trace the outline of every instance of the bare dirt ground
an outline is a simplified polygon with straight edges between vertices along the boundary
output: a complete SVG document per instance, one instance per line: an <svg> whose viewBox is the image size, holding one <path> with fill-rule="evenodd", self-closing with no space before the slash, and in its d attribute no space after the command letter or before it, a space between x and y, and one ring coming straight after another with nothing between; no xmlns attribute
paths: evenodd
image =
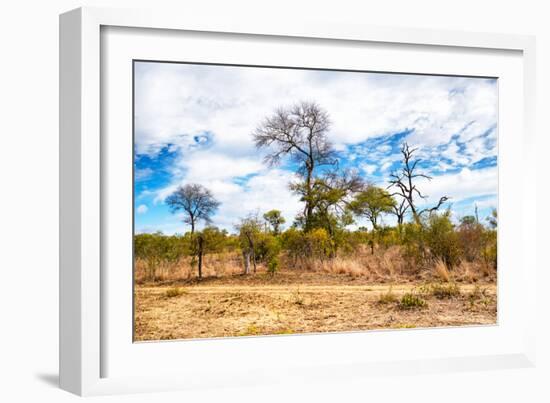
<svg viewBox="0 0 550 403"><path fill-rule="evenodd" d="M157 285L135 285L135 341L193 338L200 338L362 330L495 324L497 315L496 286L493 282L457 285L453 295L440 295L430 292L430 285L415 283L383 284L368 284L358 278L311 273L287 274L281 273L272 278L264 273L250 276L235 276ZM404 294L412 294L425 302L424 306L408 306L401 301Z"/></svg>

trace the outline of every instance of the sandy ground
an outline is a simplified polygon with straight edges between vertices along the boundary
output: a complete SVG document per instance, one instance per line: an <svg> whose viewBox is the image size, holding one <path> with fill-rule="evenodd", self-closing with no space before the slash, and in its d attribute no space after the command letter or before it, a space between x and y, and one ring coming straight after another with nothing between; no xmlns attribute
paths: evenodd
<svg viewBox="0 0 550 403"><path fill-rule="evenodd" d="M460 294L441 299L423 290L419 284L356 284L348 280L342 283L312 284L308 281L286 285L284 281L262 277L244 279L236 277L231 279L220 279L182 284L150 285L135 286L135 341L240 336L379 329L496 324L496 285L489 283L477 285L459 285ZM413 293L420 296L427 304L422 307L405 307L399 302L405 293ZM389 293L394 297L382 302L380 297Z"/></svg>

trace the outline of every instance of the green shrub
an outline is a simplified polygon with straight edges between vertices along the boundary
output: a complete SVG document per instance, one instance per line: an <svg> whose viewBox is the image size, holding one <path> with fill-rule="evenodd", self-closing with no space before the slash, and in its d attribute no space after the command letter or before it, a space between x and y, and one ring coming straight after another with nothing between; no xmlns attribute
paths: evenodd
<svg viewBox="0 0 550 403"><path fill-rule="evenodd" d="M268 262L267 267L267 271L272 277L278 271L279 265L279 260L277 256L273 256Z"/></svg>
<svg viewBox="0 0 550 403"><path fill-rule="evenodd" d="M402 226L401 232L402 241L404 249L404 257L410 266L414 266L415 267L423 263L425 257L424 248L424 229L422 225L414 222L412 223L407 223Z"/></svg>
<svg viewBox="0 0 550 403"><path fill-rule="evenodd" d="M279 238L275 236L270 233L260 233L256 235L255 250L255 254L257 262L262 262L269 263L273 258L277 257L280 252L281 248L281 244Z"/></svg>
<svg viewBox="0 0 550 403"><path fill-rule="evenodd" d="M407 293L402 296L402 297L400 301L400 308L405 309L410 309L423 308L427 306L427 304L425 300L420 296L416 294L412 293Z"/></svg>
<svg viewBox="0 0 550 403"><path fill-rule="evenodd" d="M321 228L314 229L308 232L304 232L295 228L291 228L283 233L282 238L282 243L289 256L296 260L305 258L324 259L333 255L335 244L325 229Z"/></svg>
<svg viewBox="0 0 550 403"><path fill-rule="evenodd" d="M458 235L450 218L450 211L448 210L441 214L434 212L428 218L424 234L425 241L432 257L441 259L447 266L450 269L459 264L461 256L461 250Z"/></svg>
<svg viewBox="0 0 550 403"><path fill-rule="evenodd" d="M446 299L456 297L461 294L460 289L455 283L449 283L447 284L432 284L430 287L430 293L434 296L439 299Z"/></svg>
<svg viewBox="0 0 550 403"><path fill-rule="evenodd" d="M134 236L134 257L143 259L147 265L147 276L149 280L155 281L156 277L156 269L164 262L173 263L186 254L189 248L189 245L185 237L177 236L166 236L161 233L156 233L152 234L139 234Z"/></svg>
<svg viewBox="0 0 550 403"><path fill-rule="evenodd" d="M497 267L497 234L496 230L487 230L484 232L483 241L482 251L481 253L483 260L487 266L492 266L495 270Z"/></svg>

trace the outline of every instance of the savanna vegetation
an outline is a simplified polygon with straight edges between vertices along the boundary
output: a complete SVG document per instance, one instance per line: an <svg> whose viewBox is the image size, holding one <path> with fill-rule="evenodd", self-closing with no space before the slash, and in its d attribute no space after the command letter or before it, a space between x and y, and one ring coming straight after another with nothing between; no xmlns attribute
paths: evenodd
<svg viewBox="0 0 550 403"><path fill-rule="evenodd" d="M303 208L288 224L279 210L245 212L232 231L220 230L212 219L220 204L209 190L196 183L183 184L165 200L173 212L183 214L182 235L136 234L134 238L136 313L135 335L137 340L269 334L494 323L496 319L497 210L488 217L478 217L476 206L472 206L473 215L452 218L447 195L439 195L436 203L428 206L418 178L434 180L419 169L418 150L406 143L402 144L400 168L391 174L385 186L374 184L354 170L341 168L337 155L327 138L331 119L318 104L304 102L287 108L280 108L262 122L252 135L257 148L266 153L265 163L273 166L290 159L296 168L296 180L289 184L289 190L299 197ZM357 222L368 222L368 226L357 227Z"/></svg>

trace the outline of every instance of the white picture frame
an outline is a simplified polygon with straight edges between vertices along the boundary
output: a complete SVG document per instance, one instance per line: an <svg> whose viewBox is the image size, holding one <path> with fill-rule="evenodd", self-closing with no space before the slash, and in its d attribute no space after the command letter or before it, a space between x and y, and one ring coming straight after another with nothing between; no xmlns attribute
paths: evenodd
<svg viewBox="0 0 550 403"><path fill-rule="evenodd" d="M60 16L60 384L62 388L80 395L123 393L224 386L242 386L275 382L295 382L297 376L313 380L338 379L384 373L390 375L409 373L525 367L535 365L535 321L529 315L534 312L536 280L535 242L527 242L527 234L535 234L535 211L525 207L532 192L509 193L506 181L520 181L522 189L535 189L534 97L535 85L534 38L527 36L375 27L315 22L296 24L278 21L215 20L148 10L120 10L96 8L80 8ZM102 31L107 27L165 30L160 32L193 32L195 36L212 33L253 37L255 41L283 39L307 44L313 41L329 41L333 48L347 44L367 44L408 46L441 51L454 50L483 55L487 53L512 52L515 56L508 74L518 82L515 90L522 108L510 123L521 133L508 134L501 148L507 159L499 158L499 167L506 167L519 162L524 165L515 178L505 179L499 188L499 198L503 196L521 210L516 220L504 220L503 229L499 233L499 244L515 246L513 260L522 268L499 283L499 326L480 329L438 329L413 331L369 332L368 340L379 343L410 341L422 345L430 344L446 332L450 337L464 339L467 347L446 352L440 349L408 356L377 357L365 359L359 354L351 356L353 349L365 342L364 333L246 338L239 340L205 340L188 342L148 343L137 351L133 346L113 343L111 336L123 332L114 328L108 318L116 314L107 296L117 282L105 287L107 258L104 230L115 217L105 214L109 177L107 148L117 146L101 136L110 127L103 109L109 84L102 81L102 51ZM113 351L118 353L118 360L132 363L132 353L140 357L145 366L152 366L151 353L167 363L174 354L185 354L189 359L183 365L176 359L156 375L119 366L114 372L105 364L117 355ZM301 353L286 362L267 355L261 362L252 360L266 350L278 352L288 349ZM323 360L315 357L313 347L325 346L335 353ZM223 360L241 358L242 363L229 369L221 365ZM450 74L454 72L436 64L429 73ZM214 364L217 353L220 366L211 372L207 382L201 378ZM503 341L488 350L491 337ZM521 296L521 304L513 307L509 300ZM347 345L340 351L333 350L343 342ZM468 347L479 339L478 349ZM205 365L199 366L200 357L205 357ZM122 116L127 125L132 116ZM351 355L341 362L338 356ZM502 97L510 97L512 92L505 92ZM511 106L504 105L504 111L510 111ZM125 93L122 87L116 94Z"/></svg>

